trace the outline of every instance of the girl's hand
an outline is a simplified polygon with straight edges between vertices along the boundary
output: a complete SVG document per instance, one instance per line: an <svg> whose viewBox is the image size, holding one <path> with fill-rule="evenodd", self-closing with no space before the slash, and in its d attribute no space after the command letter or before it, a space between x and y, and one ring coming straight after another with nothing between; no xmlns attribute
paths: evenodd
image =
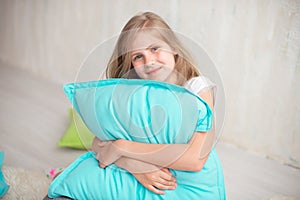
<svg viewBox="0 0 300 200"><path fill-rule="evenodd" d="M176 187L177 186L175 176L174 178L170 171L166 168L162 168L162 169L153 172L145 173L133 173L133 176L145 187L151 191L157 194L164 194L164 191L161 190L174 190Z"/></svg>
<svg viewBox="0 0 300 200"><path fill-rule="evenodd" d="M119 148L114 144L117 141L102 141L97 143L97 147L96 158L99 162L100 164L98 165L102 168L104 168L109 165L113 163L121 157L121 152Z"/></svg>

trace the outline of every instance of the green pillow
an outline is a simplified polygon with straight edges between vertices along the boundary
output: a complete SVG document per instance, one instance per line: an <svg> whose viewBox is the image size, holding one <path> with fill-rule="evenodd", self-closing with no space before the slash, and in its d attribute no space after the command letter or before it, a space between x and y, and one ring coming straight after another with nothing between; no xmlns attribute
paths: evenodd
<svg viewBox="0 0 300 200"><path fill-rule="evenodd" d="M74 109L70 108L68 110L70 121L69 125L66 131L57 144L58 146L63 147L68 147L78 149L91 149L92 142L94 137L95 137L86 126L79 115L77 113Z"/></svg>

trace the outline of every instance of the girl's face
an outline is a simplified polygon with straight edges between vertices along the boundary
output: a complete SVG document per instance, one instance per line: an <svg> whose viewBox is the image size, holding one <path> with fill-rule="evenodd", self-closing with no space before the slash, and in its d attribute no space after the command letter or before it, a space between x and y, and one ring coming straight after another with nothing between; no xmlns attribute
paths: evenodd
<svg viewBox="0 0 300 200"><path fill-rule="evenodd" d="M132 45L131 58L131 62L138 76L143 79L147 79L167 82L176 84L176 77L174 72L175 64L175 60L174 56L176 54L167 43L150 33L141 32L137 34L137 35Z"/></svg>

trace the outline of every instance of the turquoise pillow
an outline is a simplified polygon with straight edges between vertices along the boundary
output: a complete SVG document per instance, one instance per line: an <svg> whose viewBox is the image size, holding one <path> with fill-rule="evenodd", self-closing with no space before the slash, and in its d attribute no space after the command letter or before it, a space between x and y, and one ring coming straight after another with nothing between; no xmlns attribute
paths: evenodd
<svg viewBox="0 0 300 200"><path fill-rule="evenodd" d="M114 140L119 138L148 143L187 143L195 131L207 132L211 127L212 113L208 106L201 98L182 87L176 85L148 80L108 79L108 80L73 83L64 86L65 93L84 122L91 131L102 140ZM85 153L77 159L51 183L48 192L50 198L65 196L76 199L178 199L183 196L187 196L192 199L219 199L223 189L222 180L222 172L220 163L213 150L201 172L188 172L176 170L171 170L178 183L176 190L168 190L165 195L156 195L145 188L128 172L113 164L104 169L99 168L94 152Z"/></svg>
<svg viewBox="0 0 300 200"><path fill-rule="evenodd" d="M68 98L72 103L86 125L97 137L103 140L115 140L120 138L142 142L159 143L184 143L188 142L191 133L195 131L205 132L211 128L211 111L205 102L199 96L195 95L184 88L176 85L156 81L135 79L109 79L105 80L85 82L73 83L65 85L64 90Z"/></svg>
<svg viewBox="0 0 300 200"><path fill-rule="evenodd" d="M0 150L0 198L4 196L8 190L9 188L9 187L5 181L2 171L2 167L4 159L4 152L1 152Z"/></svg>

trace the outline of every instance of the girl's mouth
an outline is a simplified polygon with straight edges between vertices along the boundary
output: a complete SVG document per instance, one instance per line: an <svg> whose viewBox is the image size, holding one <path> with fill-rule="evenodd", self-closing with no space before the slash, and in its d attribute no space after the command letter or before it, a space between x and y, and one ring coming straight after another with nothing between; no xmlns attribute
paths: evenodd
<svg viewBox="0 0 300 200"><path fill-rule="evenodd" d="M152 75L153 74L154 74L159 71L162 67L157 67L159 68L156 68L148 72L145 73Z"/></svg>

